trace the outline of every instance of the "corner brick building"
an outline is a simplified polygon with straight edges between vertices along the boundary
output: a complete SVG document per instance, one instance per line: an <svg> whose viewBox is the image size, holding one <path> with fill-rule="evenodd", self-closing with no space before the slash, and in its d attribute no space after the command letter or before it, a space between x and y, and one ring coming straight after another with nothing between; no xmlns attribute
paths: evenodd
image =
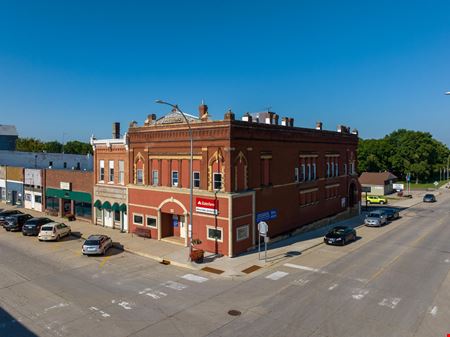
<svg viewBox="0 0 450 337"><path fill-rule="evenodd" d="M200 117L189 116L194 140L193 182L194 186L193 239L202 240L198 247L210 252L233 256L246 251L257 243L257 222L264 220L268 223L270 238L318 220L359 207L360 189L355 170L356 166L357 132L352 132L346 127L339 127L337 132L323 130L320 122L315 129L293 127L293 119L283 118L280 122L278 115L270 112L264 114L263 120L256 120L248 113L240 120L235 120L234 114L229 110L222 121L209 121L207 105L200 105ZM180 113L175 110L158 120L155 115L150 115L142 127L132 122L129 129L129 158L128 211L130 231L147 230L153 239L174 241L187 245L189 206L189 163L190 153L189 130Z"/></svg>

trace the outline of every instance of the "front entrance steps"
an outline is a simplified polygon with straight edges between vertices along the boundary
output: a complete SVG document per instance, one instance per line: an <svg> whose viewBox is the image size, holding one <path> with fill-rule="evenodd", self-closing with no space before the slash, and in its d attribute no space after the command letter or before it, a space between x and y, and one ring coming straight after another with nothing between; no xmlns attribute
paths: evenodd
<svg viewBox="0 0 450 337"><path fill-rule="evenodd" d="M172 236L168 237L165 237L160 240L163 241L174 244L182 246L185 246L185 239L177 236Z"/></svg>

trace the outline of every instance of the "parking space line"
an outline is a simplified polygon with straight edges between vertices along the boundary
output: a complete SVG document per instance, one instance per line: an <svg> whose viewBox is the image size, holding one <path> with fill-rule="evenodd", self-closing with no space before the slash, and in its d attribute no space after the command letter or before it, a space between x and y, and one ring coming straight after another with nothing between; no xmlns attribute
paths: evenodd
<svg viewBox="0 0 450 337"><path fill-rule="evenodd" d="M111 256L107 256L103 258L101 263L99 264L99 268L102 268Z"/></svg>
<svg viewBox="0 0 450 337"><path fill-rule="evenodd" d="M202 283L208 281L208 278L207 278L200 276L192 274L187 274L181 277L181 278L194 282L198 283Z"/></svg>

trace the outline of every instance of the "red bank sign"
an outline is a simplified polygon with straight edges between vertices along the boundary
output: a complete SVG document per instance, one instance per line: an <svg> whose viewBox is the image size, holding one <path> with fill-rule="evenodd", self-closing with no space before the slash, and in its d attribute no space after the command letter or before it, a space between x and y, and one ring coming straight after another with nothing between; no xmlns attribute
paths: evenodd
<svg viewBox="0 0 450 337"><path fill-rule="evenodd" d="M203 213L218 215L218 200L202 198L196 198L196 209L195 207L196 212Z"/></svg>

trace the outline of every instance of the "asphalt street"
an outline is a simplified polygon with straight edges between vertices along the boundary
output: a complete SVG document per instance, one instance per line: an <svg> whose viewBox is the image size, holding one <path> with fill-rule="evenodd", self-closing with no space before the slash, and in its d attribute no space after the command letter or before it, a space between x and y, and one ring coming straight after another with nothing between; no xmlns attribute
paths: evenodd
<svg viewBox="0 0 450 337"><path fill-rule="evenodd" d="M0 336L112 336L284 336L339 337L447 336L450 331L450 192L444 191L435 204L420 204L402 212L402 218L381 228L365 228L357 241L344 247L321 245L301 255L241 278L226 278L208 273L201 273L162 264L117 250L111 250L106 257L88 257L80 255L81 241L73 237L57 242L40 242L36 239L0 230ZM229 310L238 310L237 316L229 315Z"/></svg>

